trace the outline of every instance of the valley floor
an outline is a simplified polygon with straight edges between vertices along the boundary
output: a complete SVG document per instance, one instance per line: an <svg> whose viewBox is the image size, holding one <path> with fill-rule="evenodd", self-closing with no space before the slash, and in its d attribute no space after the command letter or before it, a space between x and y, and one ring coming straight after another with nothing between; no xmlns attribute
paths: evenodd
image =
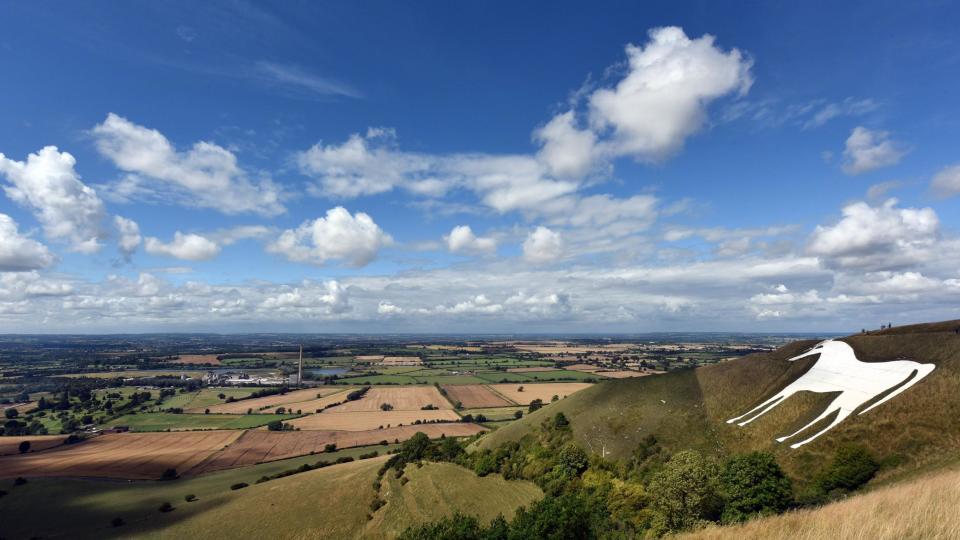
<svg viewBox="0 0 960 540"><path fill-rule="evenodd" d="M815 509L797 511L749 522L741 526L714 527L680 536L684 539L789 540L852 539L863 540L950 540L960 538L960 470L954 469L921 477L913 480L889 486Z"/></svg>

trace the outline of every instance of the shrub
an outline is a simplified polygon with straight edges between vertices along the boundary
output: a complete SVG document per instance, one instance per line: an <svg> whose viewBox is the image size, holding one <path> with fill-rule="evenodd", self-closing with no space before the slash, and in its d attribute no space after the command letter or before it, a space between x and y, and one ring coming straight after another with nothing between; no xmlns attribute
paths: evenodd
<svg viewBox="0 0 960 540"><path fill-rule="evenodd" d="M854 445L849 445L838 448L830 465L819 474L815 482L818 489L825 497L830 498L856 490L870 481L879 469L879 465L870 453L863 447Z"/></svg>
<svg viewBox="0 0 960 540"><path fill-rule="evenodd" d="M27 483L26 479L22 477L17 477L14 481L13 485L16 486L21 486Z"/></svg>
<svg viewBox="0 0 960 540"><path fill-rule="evenodd" d="M283 422L279 420L272 420L267 425L268 430L273 431L283 431Z"/></svg>
<svg viewBox="0 0 960 540"><path fill-rule="evenodd" d="M122 526L126 523L125 522L122 518L118 517L111 519L111 526L114 527L118 527Z"/></svg>
<svg viewBox="0 0 960 540"><path fill-rule="evenodd" d="M681 531L697 526L707 520L715 519L720 512L721 503L717 491L718 475L715 465L696 451L688 450L676 453L653 478L648 491L652 494L651 507L657 514L657 527L665 532Z"/></svg>
<svg viewBox="0 0 960 540"><path fill-rule="evenodd" d="M523 417L523 411L519 410L516 410L513 415L515 419L519 419Z"/></svg>
<svg viewBox="0 0 960 540"><path fill-rule="evenodd" d="M14 419L18 417L19 416L19 412L17 409L13 408L7 408L4 412L6 418L9 419Z"/></svg>
<svg viewBox="0 0 960 540"><path fill-rule="evenodd" d="M380 508L386 504L387 503L378 497L373 500L370 505L371 512L375 512Z"/></svg>
<svg viewBox="0 0 960 540"><path fill-rule="evenodd" d="M528 412L532 413L533 412L543 407L543 403L541 399L535 399L533 400L532 400L528 407Z"/></svg>
<svg viewBox="0 0 960 540"><path fill-rule="evenodd" d="M28 441L22 441L19 445L18 447L19 453L27 453L30 449L31 443Z"/></svg>
<svg viewBox="0 0 960 540"><path fill-rule="evenodd" d="M725 523L744 521L753 517L780 513L786 510L793 502L792 483L780 467L772 454L761 452L755 452L734 457L725 464L721 477L721 488L726 500L726 504L722 516Z"/></svg>
<svg viewBox="0 0 960 540"><path fill-rule="evenodd" d="M239 483L231 484L230 489L233 490L237 490L242 489L249 486L247 485L249 484L242 482Z"/></svg>
<svg viewBox="0 0 960 540"><path fill-rule="evenodd" d="M380 407L382 411L389 411L393 410L393 406L391 404L387 403L381 403Z"/></svg>
<svg viewBox="0 0 960 540"><path fill-rule="evenodd" d="M329 453L335 452L338 446L334 443L329 443L324 446L324 452Z"/></svg>
<svg viewBox="0 0 960 540"><path fill-rule="evenodd" d="M174 508L170 502L163 502L158 509L161 512L166 513L172 511Z"/></svg>
<svg viewBox="0 0 960 540"><path fill-rule="evenodd" d="M402 486L409 482L409 479L406 477L402 477L400 480L400 485Z"/></svg>
<svg viewBox="0 0 960 540"><path fill-rule="evenodd" d="M193 494L189 494L184 497L185 502L189 503L197 500L197 496Z"/></svg>
<svg viewBox="0 0 960 540"><path fill-rule="evenodd" d="M163 480L175 480L178 476L176 469L172 468L168 468L161 474L160 479Z"/></svg>

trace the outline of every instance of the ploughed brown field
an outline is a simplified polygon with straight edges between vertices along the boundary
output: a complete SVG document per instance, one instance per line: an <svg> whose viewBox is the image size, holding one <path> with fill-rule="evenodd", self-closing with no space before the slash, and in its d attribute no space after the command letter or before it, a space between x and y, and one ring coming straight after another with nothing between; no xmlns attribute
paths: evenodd
<svg viewBox="0 0 960 540"><path fill-rule="evenodd" d="M460 402L466 408L479 408L502 407L514 405L512 403L496 393L485 385L451 385L443 387L452 402Z"/></svg>
<svg viewBox="0 0 960 540"><path fill-rule="evenodd" d="M243 432L236 430L218 431L155 433L127 433L105 434L74 445L64 445L42 452L0 457L0 477L35 476L58 477L107 477L133 479L158 479L167 468L174 468L182 475L240 437Z"/></svg>
<svg viewBox="0 0 960 540"><path fill-rule="evenodd" d="M499 393L521 405L527 405L535 399L540 399L545 403L549 403L554 395L563 398L583 389L590 387L591 383L538 383L534 384L520 383L491 384L490 387Z"/></svg>
<svg viewBox="0 0 960 540"><path fill-rule="evenodd" d="M394 411L420 411L424 406L431 405L440 409L452 409L451 404L439 392L434 386L406 386L402 387L374 387L368 390L361 399L345 403L329 410L334 413L347 412L370 411L381 411L382 404L388 404L392 406Z"/></svg>
<svg viewBox="0 0 960 540"><path fill-rule="evenodd" d="M187 354L185 355L179 355L179 358L175 360L171 360L171 363L188 364L205 364L220 365L221 363L216 354Z"/></svg>
<svg viewBox="0 0 960 540"><path fill-rule="evenodd" d="M461 418L451 410L409 410L336 412L338 407L318 414L313 414L285 422L303 430L335 430L358 431L377 429L383 427L413 424L417 420L424 422L434 421L457 422Z"/></svg>
<svg viewBox="0 0 960 540"><path fill-rule="evenodd" d="M235 442L221 452L217 452L191 472L197 474L305 455L316 451L318 461L323 459L322 453L326 444L336 444L338 448L372 445L385 441L391 443L408 439L418 432L423 432L431 438L470 436L487 430L480 425L468 423L444 423L397 427L358 432L324 430L310 431L274 432L258 430L248 431Z"/></svg>
<svg viewBox="0 0 960 540"><path fill-rule="evenodd" d="M267 396L259 398L240 400L230 403L225 403L208 407L199 407L189 409L185 412L202 413L209 407L211 413L230 414L244 414L251 408L254 414L259 412L268 413L273 413L276 408L281 407L289 408L287 403L300 403L320 399L317 395L323 397L343 391L343 387L318 387L293 391L282 394Z"/></svg>
<svg viewBox="0 0 960 540"><path fill-rule="evenodd" d="M34 435L30 436L8 436L0 437L0 456L6 455L19 454L19 446L21 442L26 441L30 442L30 452L35 452L47 449L61 445L66 438L66 435Z"/></svg>

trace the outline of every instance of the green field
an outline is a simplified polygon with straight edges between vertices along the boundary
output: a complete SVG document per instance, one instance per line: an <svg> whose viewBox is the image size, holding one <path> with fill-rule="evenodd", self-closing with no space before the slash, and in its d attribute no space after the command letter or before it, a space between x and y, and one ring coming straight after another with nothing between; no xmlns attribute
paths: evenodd
<svg viewBox="0 0 960 540"><path fill-rule="evenodd" d="M510 420L514 420L516 410L526 414L528 409L528 406L511 406L509 407L487 408L466 409L458 411L461 415L471 414L475 416L481 414L491 421Z"/></svg>
<svg viewBox="0 0 960 540"><path fill-rule="evenodd" d="M254 492L253 486L258 478L324 460L333 461L339 457L354 457L374 451L384 455L398 445L381 446L377 445L277 461L200 476L164 482L150 481L120 482L110 480L32 479L26 484L13 489L3 486L8 495L0 498L0 534L7 538L54 537L79 538L116 538L121 536L158 534L158 530L214 509ZM304 475L319 474L325 480L338 476L337 466L273 481L256 486L268 490L278 485L296 486ZM161 513L156 510L164 502L169 502L176 508L172 513ZM269 508L272 501L254 496L247 499ZM243 490L231 491L230 486L241 481L252 486ZM116 517L122 518L127 524L114 529L109 522ZM196 538L208 537L220 527L213 527L204 534L191 535ZM303 496L303 502L324 500L328 497ZM188 504L183 500L187 494L194 494L199 500ZM336 513L349 513L351 509L337 508ZM57 519L51 519L51 509L56 509ZM319 487L316 493L327 492L328 487ZM362 492L372 491L365 481ZM284 513L278 513L275 519L280 520ZM365 512L368 501L361 506ZM337 500L331 499L331 504L337 505Z"/></svg>
<svg viewBox="0 0 960 540"><path fill-rule="evenodd" d="M203 414L142 413L141 413L119 417L109 422L106 426L129 426L130 430L139 432L150 431L213 429L242 429L258 427L266 424L274 420L284 420L295 418L296 415L259 414L253 415Z"/></svg>

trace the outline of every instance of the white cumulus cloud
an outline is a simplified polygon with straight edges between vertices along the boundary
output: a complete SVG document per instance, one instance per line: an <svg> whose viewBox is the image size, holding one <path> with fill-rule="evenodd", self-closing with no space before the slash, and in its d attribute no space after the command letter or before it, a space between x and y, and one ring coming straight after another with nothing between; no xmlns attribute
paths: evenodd
<svg viewBox="0 0 960 540"><path fill-rule="evenodd" d="M379 227L370 216L362 212L351 213L343 207L338 206L327 211L326 216L304 222L300 227L283 231L279 237L267 247L269 252L280 254L292 261L323 264L331 260L342 260L354 266L364 266L375 259L381 248L392 244L392 238Z"/></svg>
<svg viewBox="0 0 960 540"><path fill-rule="evenodd" d="M171 198L184 205L215 209L226 214L250 213L271 216L285 212L280 187L267 177L253 181L246 171L239 166L236 156L228 150L214 143L202 141L195 143L188 151L179 151L161 132L134 123L114 113L109 113L105 121L91 129L98 151L113 162L118 168L133 175L112 188L120 196L142 196L165 199Z"/></svg>
<svg viewBox="0 0 960 540"><path fill-rule="evenodd" d="M474 234L470 226L466 225L461 225L453 228L449 234L445 238L449 252L461 254L484 254L489 255L496 251L497 243L496 239L491 237L479 237Z"/></svg>
<svg viewBox="0 0 960 540"><path fill-rule="evenodd" d="M0 272L18 272L46 268L54 262L55 258L43 244L19 233L17 224L11 217L0 213Z"/></svg>
<svg viewBox="0 0 960 540"><path fill-rule="evenodd" d="M852 131L845 144L843 170L850 175L856 175L898 163L906 153L906 149L901 145L891 140L889 132L871 130L862 126L857 126Z"/></svg>
<svg viewBox="0 0 960 540"><path fill-rule="evenodd" d="M176 231L172 242L166 243L154 237L148 237L145 242L145 250L152 255L159 255L194 261L201 261L213 259L219 254L220 248L215 242L203 236L195 234L186 234Z"/></svg>
<svg viewBox="0 0 960 540"><path fill-rule="evenodd" d="M142 242L139 226L135 221L121 216L114 216L114 224L119 234L118 245L121 252L124 256L129 258L136 249Z"/></svg>
<svg viewBox="0 0 960 540"><path fill-rule="evenodd" d="M539 226L529 234L523 244L523 255L525 260L532 263L537 264L545 263L555 261L563 256L564 248L563 241L560 234L544 226Z"/></svg>
<svg viewBox="0 0 960 540"><path fill-rule="evenodd" d="M12 160L0 153L0 173L6 177L10 184L4 187L6 194L14 201L30 209L43 226L45 236L49 239L67 242L71 251L89 254L99 250L104 236L102 225L105 214L104 206L94 189L84 184L75 170L76 160L70 153L60 151L54 146L47 146L38 152L28 155L26 162Z"/></svg>

